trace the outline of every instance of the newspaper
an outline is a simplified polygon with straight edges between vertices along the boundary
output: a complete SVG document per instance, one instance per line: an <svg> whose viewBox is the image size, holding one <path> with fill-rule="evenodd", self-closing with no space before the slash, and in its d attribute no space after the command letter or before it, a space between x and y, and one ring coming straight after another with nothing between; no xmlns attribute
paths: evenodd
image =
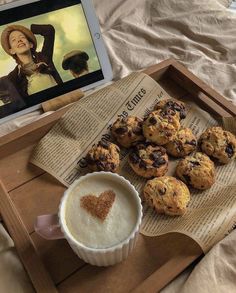
<svg viewBox="0 0 236 293"><path fill-rule="evenodd" d="M91 146L101 140L112 141L110 130L112 124L117 118L132 115L143 117L153 110L154 105L161 99L170 97L158 83L148 76L142 73L133 73L127 77L82 99L73 105L68 111L40 142L36 147L30 161L55 177L68 187L75 179L89 172L84 158ZM144 203L144 213L141 233L148 236L158 236L166 233L177 232L187 235L198 243L204 252L208 251L212 246L230 232L236 224L236 176L232 175L236 170L236 161L226 165L216 167L216 183L209 189L205 191L191 190L191 200L187 211L182 217L174 217L158 214ZM219 124L216 120L193 103L189 102L187 106L188 110L187 117L181 122L184 127L190 127L197 138L208 127ZM131 182L139 192L141 197L143 187L147 180L136 175L127 163L128 150L121 148L121 169L119 173ZM170 158L168 175L174 175L174 171L178 161Z"/></svg>

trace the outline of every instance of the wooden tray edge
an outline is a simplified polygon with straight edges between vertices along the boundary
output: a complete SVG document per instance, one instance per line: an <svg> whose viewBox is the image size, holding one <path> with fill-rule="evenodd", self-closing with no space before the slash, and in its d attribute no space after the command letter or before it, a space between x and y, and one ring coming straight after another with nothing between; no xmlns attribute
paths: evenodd
<svg viewBox="0 0 236 293"><path fill-rule="evenodd" d="M20 257L35 287L38 292L46 292L45 288L49 289L49 292L57 292L53 283L37 253L33 244L20 218L16 209L3 185L0 182L0 209L2 212L3 219L13 239ZM16 141L28 135L32 137L35 132L46 128L49 130L60 118L68 109L68 106L49 115L19 129L5 136L0 139L0 155L2 155L1 150L7 149L8 152L14 148ZM163 76L173 65L180 72L182 72L181 68L175 65L179 64L175 59L169 59L142 71L151 76L158 74L159 77ZM159 272L155 272L142 283L140 289L145 288L146 284L153 280L157 276L159 276ZM180 273L193 261L200 256L194 256L185 263L185 267L181 267L179 271L175 275L175 276ZM26 255L22 254L21 247L22 241L26 243L30 250ZM166 278L162 283L162 287L168 283L171 279ZM203 88L205 93L209 92L209 86ZM185 73L190 72L185 68ZM38 263L37 269L34 263ZM169 278L173 278L173 276L169 274ZM191 73L194 77L199 80L196 76ZM18 234L22 234L21 238ZM34 258L33 262L30 258ZM11 217L7 216L11 215Z"/></svg>

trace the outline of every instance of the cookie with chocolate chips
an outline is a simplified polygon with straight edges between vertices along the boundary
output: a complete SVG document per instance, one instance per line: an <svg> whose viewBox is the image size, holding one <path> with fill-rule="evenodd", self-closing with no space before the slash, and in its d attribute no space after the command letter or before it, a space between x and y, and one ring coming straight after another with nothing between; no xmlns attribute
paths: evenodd
<svg viewBox="0 0 236 293"><path fill-rule="evenodd" d="M120 163L120 159L119 155L120 151L119 147L115 144L105 141L101 141L96 145L92 147L92 148L87 154L85 158L89 168L93 171L104 171L117 172L119 168Z"/></svg>
<svg viewBox="0 0 236 293"><path fill-rule="evenodd" d="M165 145L168 154L174 157L182 158L188 155L194 151L196 150L197 144L197 140L192 131L190 128L181 128L176 134L175 138L171 141Z"/></svg>
<svg viewBox="0 0 236 293"><path fill-rule="evenodd" d="M142 122L143 122L140 118L133 116L129 116L125 118L118 118L114 123L111 130L113 135L117 141L120 145L126 148L133 146L139 142L144 141L145 139L143 135L142 128Z"/></svg>
<svg viewBox="0 0 236 293"><path fill-rule="evenodd" d="M143 123L143 133L146 139L159 145L163 145L168 143L169 142L175 138L176 132L180 129L180 125L179 118L174 111L173 111L169 109L159 109L161 110L154 111L149 114L145 119Z"/></svg>
<svg viewBox="0 0 236 293"><path fill-rule="evenodd" d="M182 215L185 213L188 204L190 200L190 193L188 187L181 181L171 176L162 176L164 177L155 178L151 180L147 181L143 191L143 195L145 200L149 206L153 207L157 212L157 213L171 215L171 216Z"/></svg>
<svg viewBox="0 0 236 293"><path fill-rule="evenodd" d="M199 142L199 147L201 148L202 152L206 153L207 155L215 159L219 162L223 164L226 164L230 162L236 158L236 138L231 132L223 130L221 127L211 127L206 130L200 137Z"/></svg>
<svg viewBox="0 0 236 293"><path fill-rule="evenodd" d="M144 142L146 143L141 143L137 144L134 148L131 149L128 160L129 164L136 174L145 178L149 178L162 176L167 172L168 168L168 157L164 148L149 142Z"/></svg>
<svg viewBox="0 0 236 293"><path fill-rule="evenodd" d="M181 120L185 118L186 116L186 110L185 103L182 102L178 100L174 99L165 99L161 100L155 105L154 110L163 109L169 109L173 111L178 115Z"/></svg>
<svg viewBox="0 0 236 293"><path fill-rule="evenodd" d="M178 178L188 185L189 185L197 189L203 190L211 187L215 181L215 169L214 164L207 155L204 154L200 152L197 152L192 155L185 157L186 158L180 160L176 168L176 174Z"/></svg>

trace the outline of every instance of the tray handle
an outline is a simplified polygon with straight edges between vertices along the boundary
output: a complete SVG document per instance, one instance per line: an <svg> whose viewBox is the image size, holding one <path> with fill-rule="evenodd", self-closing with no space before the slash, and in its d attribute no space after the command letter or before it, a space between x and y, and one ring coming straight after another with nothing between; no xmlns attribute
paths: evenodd
<svg viewBox="0 0 236 293"><path fill-rule="evenodd" d="M170 76L173 79L178 82L180 86L186 87L191 94L196 95L200 102L201 102L210 109L214 112L222 117L229 117L231 116L236 117L236 106L230 101L225 98L201 80L186 68L182 65L178 61L173 62L169 68Z"/></svg>

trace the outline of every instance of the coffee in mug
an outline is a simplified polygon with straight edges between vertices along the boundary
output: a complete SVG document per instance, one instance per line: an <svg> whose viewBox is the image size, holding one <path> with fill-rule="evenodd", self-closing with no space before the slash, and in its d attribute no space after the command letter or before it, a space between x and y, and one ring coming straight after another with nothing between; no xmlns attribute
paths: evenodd
<svg viewBox="0 0 236 293"><path fill-rule="evenodd" d="M65 238L78 256L86 262L98 266L107 266L115 264L127 258L134 247L138 236L142 217L142 206L138 193L132 184L123 177L115 173L107 172L94 172L81 177L72 184L65 192L60 203L58 215L44 215L38 216L35 222L35 232L47 240Z"/></svg>
<svg viewBox="0 0 236 293"><path fill-rule="evenodd" d="M114 177L100 172L95 176L91 176L85 177L70 190L66 200L64 218L65 216L65 223L68 231L75 240L87 247L97 249L103 249L110 248L126 240L134 230L139 218L139 204L125 181L119 181L116 176Z"/></svg>

